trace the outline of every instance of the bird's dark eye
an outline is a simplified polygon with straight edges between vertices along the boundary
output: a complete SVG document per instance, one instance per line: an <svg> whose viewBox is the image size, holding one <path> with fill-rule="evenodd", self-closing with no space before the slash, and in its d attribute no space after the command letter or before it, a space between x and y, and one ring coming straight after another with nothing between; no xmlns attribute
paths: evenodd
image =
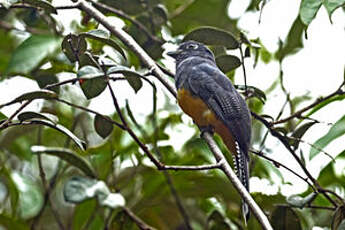
<svg viewBox="0 0 345 230"><path fill-rule="evenodd" d="M196 44L189 44L189 46L188 44L186 48L189 49L194 49L194 50L198 48L198 45Z"/></svg>

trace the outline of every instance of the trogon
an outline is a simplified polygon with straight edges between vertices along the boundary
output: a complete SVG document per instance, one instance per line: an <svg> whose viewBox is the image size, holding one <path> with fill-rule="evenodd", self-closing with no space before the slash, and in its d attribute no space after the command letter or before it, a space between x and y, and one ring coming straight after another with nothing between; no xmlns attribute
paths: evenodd
<svg viewBox="0 0 345 230"><path fill-rule="evenodd" d="M179 45L178 50L166 53L176 60L176 67L175 82L177 90L177 99L180 106L185 113L189 115L202 130L209 130L214 131L220 136L230 152L234 155L235 168L238 177L247 190L249 190L249 156L248 152L251 140L251 119L249 110L245 101L236 90L227 76L217 67L213 53L203 44L193 41L188 41ZM247 204L242 201L242 211L246 221L249 217L249 209Z"/></svg>

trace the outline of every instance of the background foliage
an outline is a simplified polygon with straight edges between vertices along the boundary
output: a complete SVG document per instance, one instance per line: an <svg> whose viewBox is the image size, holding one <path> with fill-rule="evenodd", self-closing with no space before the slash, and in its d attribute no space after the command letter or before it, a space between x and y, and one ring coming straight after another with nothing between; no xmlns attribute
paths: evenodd
<svg viewBox="0 0 345 230"><path fill-rule="evenodd" d="M102 22L93 18L72 2L62 6L60 1L26 0L0 0L0 61L1 85L7 80L21 76L20 82L27 78L37 83L37 89L13 97L1 98L0 115L0 229L227 229L245 229L240 214L240 197L220 170L199 171L159 171L151 162L140 143L158 159L168 165L205 165L214 162L213 157L195 127L190 139L183 139L183 146L178 148L172 134L186 120L171 94L155 77L153 73L128 45L101 26ZM320 154L329 154L322 149L345 133L345 115L330 126L329 130L310 146L310 153L303 153L300 144L304 143L303 136L313 126L321 122L314 114L319 110L325 110L331 103L345 99L344 82L334 91L312 102L308 96L292 98L282 83L283 70L274 83L266 92L252 85L236 85L245 96L253 114L253 147L264 146L267 139L277 139L286 150L286 154L291 154L301 169L298 173L286 167L309 186L303 193L286 197L279 191L270 195L261 193L252 193L253 197L270 218L274 229L311 229L314 225L334 229L345 229L344 169L337 170L337 162L345 162L345 151L331 154L333 159L315 176L307 170L309 160ZM229 18L227 10L230 0L103 0L97 3L89 1L91 5L99 10L124 29L162 67L168 81L173 82L172 73L164 67L165 59L162 55L168 44L177 44L183 40L197 40L209 45L216 55L217 64L232 79L245 61L250 59L267 63L277 61L281 64L286 57L294 54L303 48L303 37L307 37L308 27L321 7L325 7L331 21L333 12L344 5L344 0L325 1L319 0L301 0L299 15L295 20L285 41L281 41L279 48L275 53L271 53L262 45L260 38L248 40L238 27L238 20ZM285 162L277 162L268 154L276 149L267 146L259 150L253 148L251 171L252 177L265 178L273 183L273 177L280 177L282 185L286 183L281 173ZM111 116L105 116L103 112L90 109L90 102L112 87L116 97L111 98L115 105ZM271 92L278 87L287 100L278 116L271 114L262 114L266 100L270 100ZM67 29L55 14L75 7L76 19ZM252 0L245 11L261 11L267 1ZM252 217L247 225L248 229L261 229L256 219ZM131 110L139 104L144 104L145 111ZM215 137L223 152L227 151L218 137ZM38 102L37 107L27 107L31 102ZM20 105L8 112L12 104Z"/></svg>

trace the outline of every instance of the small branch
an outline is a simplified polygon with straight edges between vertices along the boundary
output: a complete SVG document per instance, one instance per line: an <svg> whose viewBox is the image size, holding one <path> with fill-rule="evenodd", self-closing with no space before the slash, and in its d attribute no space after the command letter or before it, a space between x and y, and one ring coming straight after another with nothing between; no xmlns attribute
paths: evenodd
<svg viewBox="0 0 345 230"><path fill-rule="evenodd" d="M147 36L152 40L157 42L162 45L164 42L164 41L153 35L150 32L141 22L134 19L122 11L106 5L98 2L90 1L92 5L98 9L98 10L102 10L110 12L116 15L129 21L145 34Z"/></svg>
<svg viewBox="0 0 345 230"><path fill-rule="evenodd" d="M344 95L345 93L345 91L341 89L344 85L344 81L339 88L336 91L325 97L319 98L314 102L307 106L303 108L298 111L287 117L276 121L271 124L277 124L284 123L294 118L298 118L302 117L302 114L307 111L313 108L319 104L335 96L340 95Z"/></svg>
<svg viewBox="0 0 345 230"><path fill-rule="evenodd" d="M242 184L238 178L235 173L227 162L224 156L214 141L211 135L207 132L203 132L202 137L204 138L217 161L217 162L221 162L221 168L241 196L249 206L254 214L261 225L263 229L268 230L273 230L273 229L269 222L267 217L251 196L246 189Z"/></svg>
<svg viewBox="0 0 345 230"><path fill-rule="evenodd" d="M269 161L273 163L277 168L281 167L287 170L299 178L304 181L311 187L313 187L313 186L308 180L308 178L305 178L298 174L294 171L283 164L265 155L262 151L250 150L250 151L256 155Z"/></svg>
<svg viewBox="0 0 345 230"><path fill-rule="evenodd" d="M10 122L14 119L15 116L19 113L28 105L32 102L32 100L28 100L19 107L7 120L0 124L0 130L6 128Z"/></svg>
<svg viewBox="0 0 345 230"><path fill-rule="evenodd" d="M221 169L223 162L219 162L215 164L203 165L191 166L187 166L169 165L165 165L161 168L158 170L176 170L174 171L183 170L195 171L202 170L219 169Z"/></svg>
<svg viewBox="0 0 345 230"><path fill-rule="evenodd" d="M245 93L246 97L248 95L247 86L247 82L246 69L244 63L244 58L245 60L243 53L242 47L242 43L240 43L239 47L241 58L242 64L242 68L244 77Z"/></svg>
<svg viewBox="0 0 345 230"><path fill-rule="evenodd" d="M127 216L131 218L134 223L135 221L135 223L139 229L144 230L154 230L156 229L148 225L142 220L132 212L129 208L123 207L123 211L125 212Z"/></svg>
<svg viewBox="0 0 345 230"><path fill-rule="evenodd" d="M88 14L110 31L114 35L118 38L134 52L148 69L152 70L153 75L169 90L171 94L173 94L176 98L176 93L175 88L170 81L167 81L164 74L160 68L159 68L155 62L145 51L130 35L120 28L114 25L99 11L89 4L84 0L79 1L79 8Z"/></svg>

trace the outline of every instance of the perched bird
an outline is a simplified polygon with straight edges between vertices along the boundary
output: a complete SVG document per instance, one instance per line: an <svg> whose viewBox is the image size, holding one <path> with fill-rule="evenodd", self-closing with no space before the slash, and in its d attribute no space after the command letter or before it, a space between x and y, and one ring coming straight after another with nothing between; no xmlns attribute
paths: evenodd
<svg viewBox="0 0 345 230"><path fill-rule="evenodd" d="M178 93L177 95L178 102L183 111L190 116L202 131L214 131L221 136L223 141L229 150L234 156L235 168L238 177L247 190L249 190L249 156L248 151L251 139L251 120L250 113L245 101L236 90L227 76L217 67L213 53L203 44L193 41L188 41L179 45L178 50L166 53L176 60L176 69L175 82ZM242 213L246 222L249 217L249 209L247 204L242 201Z"/></svg>

